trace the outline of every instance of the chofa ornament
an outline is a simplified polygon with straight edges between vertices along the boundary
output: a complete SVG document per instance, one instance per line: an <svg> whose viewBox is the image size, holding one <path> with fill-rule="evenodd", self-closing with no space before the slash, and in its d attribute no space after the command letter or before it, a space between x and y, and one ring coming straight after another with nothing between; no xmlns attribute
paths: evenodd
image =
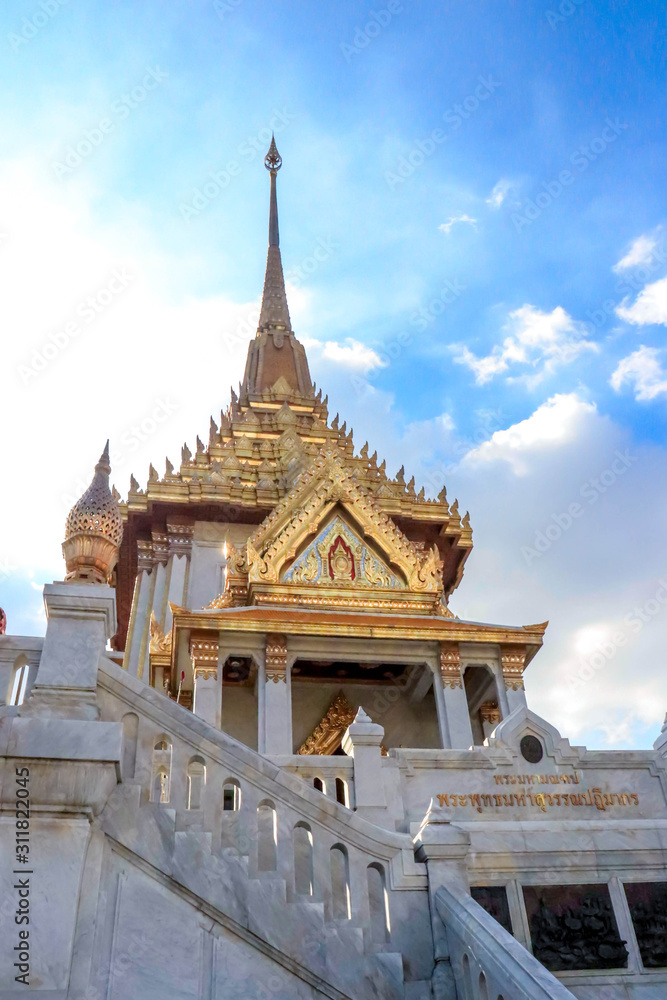
<svg viewBox="0 0 667 1000"><path fill-rule="evenodd" d="M123 522L118 504L109 487L109 441L95 467L95 474L90 486L73 507L67 517L65 537L62 547L67 569L66 581L80 581L106 584L117 561L123 532Z"/></svg>

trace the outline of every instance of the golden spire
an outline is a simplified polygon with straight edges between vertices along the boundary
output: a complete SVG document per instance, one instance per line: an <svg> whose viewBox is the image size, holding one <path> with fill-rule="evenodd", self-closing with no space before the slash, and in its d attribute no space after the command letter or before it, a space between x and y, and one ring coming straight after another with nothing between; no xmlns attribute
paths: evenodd
<svg viewBox="0 0 667 1000"><path fill-rule="evenodd" d="M66 581L77 581L99 583L107 583L117 560L123 531L122 518L118 505L109 488L109 440L95 468L95 474L90 486L74 506L67 517L65 540L62 547L67 569Z"/></svg>
<svg viewBox="0 0 667 1000"><path fill-rule="evenodd" d="M313 389L304 348L297 340L292 330L286 294L280 249L276 184L277 173L283 164L273 136L264 163L270 174L269 242L262 301L257 333L249 348L244 379L240 395L242 404L247 403L247 397L258 397L268 392L277 398L312 397Z"/></svg>

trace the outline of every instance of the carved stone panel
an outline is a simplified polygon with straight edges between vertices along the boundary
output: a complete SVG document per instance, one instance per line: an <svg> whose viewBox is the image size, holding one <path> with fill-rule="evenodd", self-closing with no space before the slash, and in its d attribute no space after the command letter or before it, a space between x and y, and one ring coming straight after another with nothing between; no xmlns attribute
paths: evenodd
<svg viewBox="0 0 667 1000"><path fill-rule="evenodd" d="M506 888L502 886L473 886L470 891L472 898L492 916L511 934L513 933Z"/></svg>
<svg viewBox="0 0 667 1000"><path fill-rule="evenodd" d="M607 884L524 886L523 891L534 954L550 971L618 969L627 967L628 953L624 943L620 938Z"/></svg>
<svg viewBox="0 0 667 1000"><path fill-rule="evenodd" d="M625 883L624 887L644 968L667 968L667 881L659 882Z"/></svg>

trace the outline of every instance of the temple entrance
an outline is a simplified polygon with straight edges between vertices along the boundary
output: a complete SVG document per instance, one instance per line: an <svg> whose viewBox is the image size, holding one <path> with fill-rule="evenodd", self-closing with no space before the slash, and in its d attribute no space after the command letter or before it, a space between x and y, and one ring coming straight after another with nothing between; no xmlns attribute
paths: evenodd
<svg viewBox="0 0 667 1000"><path fill-rule="evenodd" d="M330 755L343 752L341 748L342 736L359 708L363 707L374 723L382 725L385 730L384 747L437 748L441 745L438 725L432 673L425 665L329 660L298 659L291 668L291 685L294 752Z"/></svg>
<svg viewBox="0 0 667 1000"><path fill-rule="evenodd" d="M474 745L482 745L486 739L501 720L496 679L488 666L468 666L465 670L463 677L465 691L467 700Z"/></svg>
<svg viewBox="0 0 667 1000"><path fill-rule="evenodd" d="M229 655L223 665L221 719L221 730L256 751L258 744L258 728L257 667L252 657Z"/></svg>

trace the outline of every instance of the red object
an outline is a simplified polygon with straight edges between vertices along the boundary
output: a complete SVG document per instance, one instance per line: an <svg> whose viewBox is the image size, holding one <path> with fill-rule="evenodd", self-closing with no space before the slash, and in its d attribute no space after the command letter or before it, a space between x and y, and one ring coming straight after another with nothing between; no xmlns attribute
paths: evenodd
<svg viewBox="0 0 667 1000"><path fill-rule="evenodd" d="M0 608L0 635L4 635L6 632L6 628L7 620L6 615L2 608Z"/></svg>

